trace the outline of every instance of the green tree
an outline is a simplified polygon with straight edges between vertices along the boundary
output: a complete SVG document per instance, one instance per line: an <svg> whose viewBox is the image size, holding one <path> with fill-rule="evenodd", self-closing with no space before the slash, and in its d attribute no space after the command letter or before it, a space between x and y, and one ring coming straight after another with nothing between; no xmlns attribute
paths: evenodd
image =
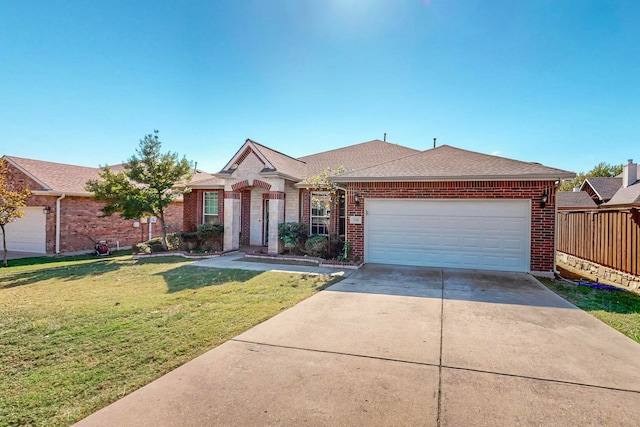
<svg viewBox="0 0 640 427"><path fill-rule="evenodd" d="M602 162L598 164L587 173L581 172L577 174L575 178L563 182L559 188L559 191L572 191L576 187L580 187L586 178L593 177L614 177L622 173L623 165L612 165L605 162Z"/></svg>
<svg viewBox="0 0 640 427"><path fill-rule="evenodd" d="M107 166L101 167L99 174L100 179L87 181L85 188L93 193L94 199L106 203L102 211L107 217L118 212L124 219L132 219L147 216L156 216L162 225L162 242L163 248L167 249L167 242L165 216L165 210L177 197L190 191L190 189L180 190L175 189L174 185L178 182L187 182L191 179L190 164L185 158L179 159L178 153L161 153L161 142L158 136L158 131L154 129L154 134L148 134L140 142L135 155L129 158L122 171L115 173Z"/></svg>
<svg viewBox="0 0 640 427"><path fill-rule="evenodd" d="M20 209L26 206L25 199L30 193L29 189L24 189L21 191L13 191L9 189L6 183L6 177L9 172L8 167L4 159L0 159L0 228L2 232L3 250L3 266L8 266L7 256L8 252L6 241L6 231L5 226L19 218L23 218L24 212Z"/></svg>

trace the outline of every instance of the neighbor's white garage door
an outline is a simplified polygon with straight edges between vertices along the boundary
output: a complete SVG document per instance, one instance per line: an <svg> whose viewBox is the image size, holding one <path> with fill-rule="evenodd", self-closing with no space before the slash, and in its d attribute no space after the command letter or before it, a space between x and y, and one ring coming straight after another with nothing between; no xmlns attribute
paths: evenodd
<svg viewBox="0 0 640 427"><path fill-rule="evenodd" d="M7 247L9 251L16 252L47 253L45 244L46 238L46 227L45 222L46 218L42 207L28 207L23 209L25 216L14 221L6 225L6 233ZM0 250L4 249L1 237L0 235Z"/></svg>
<svg viewBox="0 0 640 427"><path fill-rule="evenodd" d="M530 200L458 200L386 199L368 199L365 203L365 261L375 263L528 272L530 268Z"/></svg>

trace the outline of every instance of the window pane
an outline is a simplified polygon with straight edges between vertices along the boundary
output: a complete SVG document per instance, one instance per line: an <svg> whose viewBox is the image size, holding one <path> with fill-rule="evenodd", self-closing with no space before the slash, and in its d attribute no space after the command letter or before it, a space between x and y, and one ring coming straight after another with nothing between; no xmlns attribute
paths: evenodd
<svg viewBox="0 0 640 427"><path fill-rule="evenodd" d="M327 235L329 230L329 221L331 205L330 202L331 201L330 194L325 192L314 192L311 196L311 219L310 230L311 234Z"/></svg>
<svg viewBox="0 0 640 427"><path fill-rule="evenodd" d="M218 192L205 192L204 195L204 216L211 215L218 215Z"/></svg>

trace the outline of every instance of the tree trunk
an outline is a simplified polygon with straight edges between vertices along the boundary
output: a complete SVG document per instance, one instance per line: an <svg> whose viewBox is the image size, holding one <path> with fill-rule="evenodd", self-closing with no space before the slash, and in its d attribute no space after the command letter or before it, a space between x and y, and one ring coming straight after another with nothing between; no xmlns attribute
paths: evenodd
<svg viewBox="0 0 640 427"><path fill-rule="evenodd" d="M164 211L162 208L159 213L159 217L162 230L162 245L165 250L168 250L167 233L167 229L165 225L165 220Z"/></svg>
<svg viewBox="0 0 640 427"><path fill-rule="evenodd" d="M0 229L2 230L3 248L3 266L6 267L8 266L7 255L8 257L8 250L6 244L5 224L0 224Z"/></svg>

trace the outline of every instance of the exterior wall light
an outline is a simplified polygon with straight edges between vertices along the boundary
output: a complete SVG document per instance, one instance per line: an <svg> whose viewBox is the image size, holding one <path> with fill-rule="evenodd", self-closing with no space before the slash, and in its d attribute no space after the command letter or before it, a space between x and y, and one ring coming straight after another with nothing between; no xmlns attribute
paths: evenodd
<svg viewBox="0 0 640 427"><path fill-rule="evenodd" d="M355 206L360 206L360 194L358 193L356 193L354 197L355 201Z"/></svg>
<svg viewBox="0 0 640 427"><path fill-rule="evenodd" d="M47 205L43 209L43 214L45 214L45 215L50 213L51 209L51 207Z"/></svg>
<svg viewBox="0 0 640 427"><path fill-rule="evenodd" d="M546 191L544 191L541 197L540 202L540 208L544 208L545 207L548 200L548 195Z"/></svg>

